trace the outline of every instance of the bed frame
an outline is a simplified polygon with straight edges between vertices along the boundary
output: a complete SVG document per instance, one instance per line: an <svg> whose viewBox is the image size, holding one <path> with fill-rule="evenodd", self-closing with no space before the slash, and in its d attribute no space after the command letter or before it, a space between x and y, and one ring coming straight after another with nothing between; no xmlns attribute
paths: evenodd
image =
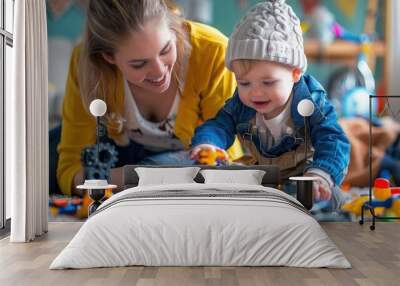
<svg viewBox="0 0 400 286"><path fill-rule="evenodd" d="M120 185L124 189L134 187L138 185L139 178L137 174L134 169L137 167L156 168L162 168L191 167L195 166L204 169L236 170L243 170L250 169L263 170L267 173L263 176L262 185L265 186L277 188L280 183L280 170L278 166L270 165L263 165L245 166L237 165L221 166L195 165L182 165L178 166L174 165L127 165L122 168L122 181ZM198 173L194 180L199 183L203 183L204 179L200 173Z"/></svg>
<svg viewBox="0 0 400 286"><path fill-rule="evenodd" d="M122 170L122 171L118 182L114 182L123 189L134 187L138 185L139 178L134 169L137 167L158 168L185 167L191 167L196 166L202 169L210 169L233 170L244 170L249 169L264 170L266 173L263 178L262 183L263 186L277 188L279 189L282 182L280 175L280 170L279 166L273 165L257 165L245 166L239 165L219 166L197 165L179 165L181 166L173 165L127 165L118 169ZM305 181L303 182L297 182L297 200L301 202L305 207L305 208L309 210L313 207L312 190L312 181ZM203 183L204 179L200 173L198 173L194 180L199 183Z"/></svg>

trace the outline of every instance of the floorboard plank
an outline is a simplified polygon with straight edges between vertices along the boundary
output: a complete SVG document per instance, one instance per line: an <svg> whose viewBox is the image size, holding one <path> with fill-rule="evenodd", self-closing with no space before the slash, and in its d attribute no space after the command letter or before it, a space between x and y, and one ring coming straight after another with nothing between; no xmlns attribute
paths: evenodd
<svg viewBox="0 0 400 286"><path fill-rule="evenodd" d="M400 273L400 223L378 223L376 231L370 231L368 225L360 226L356 223L338 222L325 222L321 224L330 237L343 252L352 264L353 269L315 269L280 267L128 267L50 271L48 267L52 261L68 243L83 224L79 222L51 222L49 226L49 233L31 243L10 243L8 238L0 240L0 285L4 286L25 285L64 285L68 286L77 285L125 285L148 286L178 286L182 285L205 286L225 285L232 286L301 285L309 286L324 285L368 286L373 285L393 286L398 285L398 273Z"/></svg>

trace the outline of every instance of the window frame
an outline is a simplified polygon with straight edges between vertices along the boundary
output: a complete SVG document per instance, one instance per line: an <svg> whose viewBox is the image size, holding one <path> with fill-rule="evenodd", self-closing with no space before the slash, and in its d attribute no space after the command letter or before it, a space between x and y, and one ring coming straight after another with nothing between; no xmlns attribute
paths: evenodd
<svg viewBox="0 0 400 286"><path fill-rule="evenodd" d="M14 19L15 11L15 0L0 0L0 17L1 15L0 24L0 64L1 62L0 71L0 237L10 232L10 219L7 219L6 204L5 173L5 125L5 100L6 84L5 80L6 72L6 46L13 48L13 34L7 31L6 22L7 21L5 13L6 7L6 1L11 1L13 8L12 10L14 14L10 16ZM15 29L12 27L12 31Z"/></svg>

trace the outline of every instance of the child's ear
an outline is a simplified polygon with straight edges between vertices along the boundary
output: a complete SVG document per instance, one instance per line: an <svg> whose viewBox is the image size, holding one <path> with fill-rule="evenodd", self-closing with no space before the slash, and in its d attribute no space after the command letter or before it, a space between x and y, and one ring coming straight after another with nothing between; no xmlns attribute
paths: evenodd
<svg viewBox="0 0 400 286"><path fill-rule="evenodd" d="M115 62L114 58L111 54L107 53L103 53L105 52L101 53L102 56L105 61L110 64L115 64Z"/></svg>
<svg viewBox="0 0 400 286"><path fill-rule="evenodd" d="M297 68L294 68L293 71L293 80L294 82L298 82L300 80L301 76L301 70Z"/></svg>

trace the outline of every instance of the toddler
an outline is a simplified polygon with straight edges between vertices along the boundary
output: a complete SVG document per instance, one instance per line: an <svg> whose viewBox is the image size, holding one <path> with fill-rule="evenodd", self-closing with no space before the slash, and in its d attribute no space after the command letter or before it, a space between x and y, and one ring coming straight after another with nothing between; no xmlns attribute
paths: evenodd
<svg viewBox="0 0 400 286"><path fill-rule="evenodd" d="M314 200L332 200L332 207L337 208L344 202L339 187L346 173L349 162L350 143L337 121L336 113L320 83L313 77L305 74L307 62L304 52L302 33L299 19L284 0L268 0L260 3L253 7L236 27L229 40L225 61L227 68L234 72L238 86L232 98L228 100L216 116L197 128L192 141L191 158L196 160L201 150L208 149L225 150L233 144L236 134L240 138L242 143L251 153L255 164L272 164L280 166L283 178L298 175L312 176L317 178L313 185ZM300 102L310 109L311 113L306 119L299 113L298 106ZM307 119L307 129L305 124Z"/></svg>

